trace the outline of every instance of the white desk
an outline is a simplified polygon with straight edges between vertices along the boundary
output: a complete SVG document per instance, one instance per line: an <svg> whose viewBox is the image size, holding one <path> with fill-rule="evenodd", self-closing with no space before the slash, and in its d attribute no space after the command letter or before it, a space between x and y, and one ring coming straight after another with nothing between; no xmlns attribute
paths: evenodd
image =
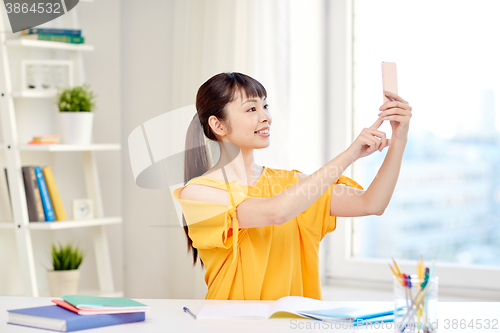
<svg viewBox="0 0 500 333"><path fill-rule="evenodd" d="M313 320L290 318L273 318L269 320L196 320L183 311L183 307L187 306L193 313L197 314L205 304L238 303L243 301L232 301L161 299L135 299L140 302L148 305L151 309L146 315L146 321L142 322L104 327L81 331L96 333L115 332L126 333L159 332L163 333L206 332L220 333L225 332L249 332L253 333L270 332L274 333L287 332L356 332L366 328L350 329L336 329L327 323ZM438 304L439 333L446 332L462 333L475 332L481 332L500 333L500 302L442 302ZM7 324L7 310L48 305L53 304L50 297L31 298L27 297L0 297L0 333L32 332L51 332L46 330ZM444 329L444 319L458 319L458 324L463 318L468 325L471 320L482 319L484 324L484 319L497 320L496 329L474 329L470 328ZM334 306L367 306L390 303L392 302L329 302ZM390 332L386 329L368 329L369 332ZM313 326L314 322L316 326L306 327L306 323ZM272 301L259 301L272 304Z"/></svg>

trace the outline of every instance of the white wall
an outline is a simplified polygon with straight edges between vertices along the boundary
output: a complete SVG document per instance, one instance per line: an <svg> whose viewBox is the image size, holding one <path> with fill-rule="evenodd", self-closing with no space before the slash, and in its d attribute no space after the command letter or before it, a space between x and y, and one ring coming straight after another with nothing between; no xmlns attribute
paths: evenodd
<svg viewBox="0 0 500 333"><path fill-rule="evenodd" d="M172 198L167 190L152 190L139 188L135 183L131 170L128 152L124 151L123 158L123 173L124 207L123 212L125 220L124 238L125 248L126 295L130 297L155 298L204 298L206 293L204 274L199 265L193 268L187 250L184 231L177 222L168 223L175 218ZM122 145L126 147L128 133L147 120L176 108L194 103L195 87L185 88L183 76L178 77L178 85L174 87L172 77L174 70L172 45L174 41L174 15L175 1L139 1L129 0L121 2L122 28L122 86L123 128ZM182 91L181 95L186 97L174 100L170 97L175 89Z"/></svg>
<svg viewBox="0 0 500 333"><path fill-rule="evenodd" d="M94 142L101 143L119 143L121 134L120 63L120 35L119 30L120 0L101 0L90 3L80 3L77 8L80 24L87 43L95 46L95 51L84 53L84 61L86 80L98 96L95 115ZM91 228L70 230L50 231L32 231L37 278L41 292L48 289L45 274L45 267L50 265L50 244L54 241L75 240L88 254L81 267L82 277L80 289L98 289L98 285L91 234ZM80 153L48 153L22 152L21 159L23 165L35 164L40 165L47 164L51 165L67 213L71 217L71 200L86 197L81 158ZM58 132L56 107L50 101L36 100L20 100L15 102L20 142L28 142L32 135ZM97 152L97 157L105 216L121 216L121 152ZM0 234L0 295L22 295L21 278L17 261L17 250L13 230L1 229ZM118 290L123 290L122 226L110 226L106 227L108 233L115 287ZM3 173L5 165L4 157L2 152L0 162L2 173L0 183L0 221L11 221L10 211ZM12 56L17 59L23 55L17 51L13 51Z"/></svg>

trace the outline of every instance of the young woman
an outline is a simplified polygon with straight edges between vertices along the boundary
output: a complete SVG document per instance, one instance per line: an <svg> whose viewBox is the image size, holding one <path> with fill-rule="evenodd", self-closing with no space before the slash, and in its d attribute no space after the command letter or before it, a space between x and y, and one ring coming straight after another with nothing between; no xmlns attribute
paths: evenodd
<svg viewBox="0 0 500 333"><path fill-rule="evenodd" d="M350 147L309 176L297 170L281 170L258 165L254 159L253 150L269 147L272 130L272 118L266 101L267 95L265 88L256 80L246 75L234 72L215 75L199 88L196 101L197 112L189 127L186 140L185 167L185 185L174 190L173 197L180 202L183 211L188 250L192 250L194 266L199 254L202 266L206 266L207 299L275 300L281 297L294 295L322 299L319 272L318 252L320 241L336 227L336 216L346 217L381 215L387 206L395 188L407 139L411 110L407 102L397 95L385 92L396 101L382 104L378 118L372 126L364 128ZM389 147L386 157L377 175L366 191L352 179L341 174L353 161ZM215 166L211 167L205 146L204 135L220 145L220 158ZM384 120L391 120L392 137L389 141L383 132L377 130Z"/></svg>

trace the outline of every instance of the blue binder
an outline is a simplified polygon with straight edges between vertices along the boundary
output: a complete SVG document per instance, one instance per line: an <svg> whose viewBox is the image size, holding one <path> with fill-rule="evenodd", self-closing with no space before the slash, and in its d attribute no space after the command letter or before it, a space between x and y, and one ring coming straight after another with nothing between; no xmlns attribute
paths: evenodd
<svg viewBox="0 0 500 333"><path fill-rule="evenodd" d="M126 313L114 314L84 315L80 315L56 305L50 305L48 306L37 307L14 310L8 310L9 314L9 318L8 323L18 325L34 327L65 332L69 332L74 331L99 327L143 321L145 320L145 312Z"/></svg>
<svg viewBox="0 0 500 333"><path fill-rule="evenodd" d="M46 221L50 222L55 220L55 215L50 197L48 191L44 176L42 170L39 166L35 166L35 172L39 186L41 199Z"/></svg>

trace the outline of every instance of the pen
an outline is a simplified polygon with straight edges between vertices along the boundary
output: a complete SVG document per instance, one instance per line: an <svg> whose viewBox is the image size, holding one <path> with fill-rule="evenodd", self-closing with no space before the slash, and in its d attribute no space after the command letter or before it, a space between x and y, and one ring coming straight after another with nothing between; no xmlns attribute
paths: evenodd
<svg viewBox="0 0 500 333"><path fill-rule="evenodd" d="M414 315L418 308L424 297L429 291L429 283L426 283L420 291L415 298L415 300L412 299L411 302L412 304L409 311L403 316L402 322L404 325L405 319L407 319L408 317L408 321L410 321L412 316ZM404 332L407 327L405 324L400 332Z"/></svg>
<svg viewBox="0 0 500 333"><path fill-rule="evenodd" d="M195 319L197 319L196 315L191 312L187 307L183 307L184 312L185 312L189 314Z"/></svg>
<svg viewBox="0 0 500 333"><path fill-rule="evenodd" d="M433 259L432 262L429 272L429 279L432 279L434 276L435 263L435 259ZM425 298L424 308L424 312L427 316L427 309L428 303L429 293L428 293ZM428 319L428 317L426 317L426 322Z"/></svg>

